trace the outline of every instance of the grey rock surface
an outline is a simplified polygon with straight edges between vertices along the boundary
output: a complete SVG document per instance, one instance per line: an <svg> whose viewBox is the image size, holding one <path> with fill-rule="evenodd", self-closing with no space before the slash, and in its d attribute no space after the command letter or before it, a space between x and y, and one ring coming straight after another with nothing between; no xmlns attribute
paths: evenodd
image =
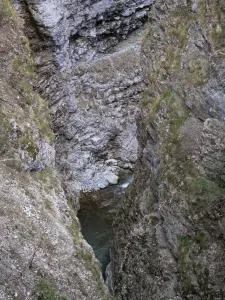
<svg viewBox="0 0 225 300"><path fill-rule="evenodd" d="M13 300L62 299L92 300L109 299L104 284L99 263L96 259L92 249L85 241L80 231L80 226L73 207L73 203L66 198L62 185L62 179L55 169L54 135L51 129L50 115L46 101L35 91L35 83L37 79L28 39L24 34L23 22L18 16L8 0L0 3L0 97L0 237L0 300Z"/></svg>
<svg viewBox="0 0 225 300"><path fill-rule="evenodd" d="M66 297L66 299L107 299L100 268L99 263L94 256L93 250L85 241L80 232L79 221L70 207L69 207L56 172L48 170L46 173L42 173L31 175L29 173L19 172L1 163L0 168L0 198L1 196L0 209L1 246L0 253L1 257L0 266L0 300L23 299L40 299L41 295L46 299L52 295L47 293L48 288L54 296L54 290L57 290L57 294Z"/></svg>
<svg viewBox="0 0 225 300"><path fill-rule="evenodd" d="M72 80L74 84L75 98L74 107L68 117L64 129L63 136L59 138L57 145L57 161L64 172L71 189L90 189L101 188L109 184L117 183L116 176L120 168L132 168L136 160L137 149L135 117L140 99L140 94L143 89L140 72L140 61L139 57L141 46L141 39L144 33L140 32L131 37L125 42L121 43L113 53L105 55L89 64L81 63L73 70ZM113 180L108 180L110 176L114 178Z"/></svg>
<svg viewBox="0 0 225 300"><path fill-rule="evenodd" d="M214 2L200 1L160 1L154 2L150 17L149 32L143 44L142 55L142 65L144 69L144 80L148 89L143 95L141 112L137 120L139 148L134 180L129 187L120 212L114 226L115 235L111 266L114 279L114 292L117 297L124 300L151 299L157 300L162 299L223 299L225 295L224 268L224 187L224 157L225 145L224 141L225 75L224 12L223 1Z"/></svg>
<svg viewBox="0 0 225 300"><path fill-rule="evenodd" d="M57 135L56 144L56 155L58 168L64 175L68 194L72 194L77 190L88 190L101 188L116 182L116 178L121 168L133 168L136 159L137 149L135 117L143 86L141 79L140 57L141 41L144 34L144 25L147 21L151 0L127 1L74 1L70 2L57 1L41 1L21 0L24 17L29 25L28 33L32 40L33 49L36 53L36 61L40 76L39 91L49 99L54 120L54 129Z"/></svg>

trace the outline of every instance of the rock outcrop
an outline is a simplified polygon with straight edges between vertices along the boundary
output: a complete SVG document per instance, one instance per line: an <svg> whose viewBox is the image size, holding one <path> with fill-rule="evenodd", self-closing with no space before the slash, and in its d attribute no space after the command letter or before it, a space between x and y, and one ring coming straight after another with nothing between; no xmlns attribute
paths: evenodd
<svg viewBox="0 0 225 300"><path fill-rule="evenodd" d="M137 121L139 148L134 180L127 193L114 227L115 233L114 248L111 265L114 276L114 293L120 300L154 299L225 299L225 263L223 257L225 250L224 228L225 212L225 184L224 180L225 168L224 162L225 144L225 45L224 41L225 27L224 15L225 11L224 1L176 1L157 0L153 5L150 15L149 32L143 43L142 56L142 64L144 71L144 78L147 88L142 100L142 109Z"/></svg>
<svg viewBox="0 0 225 300"><path fill-rule="evenodd" d="M100 300L109 298L105 290L99 266L90 247L83 239L75 212L80 207L75 196L77 190L97 189L116 182L120 168L132 168L136 160L137 148L134 120L137 110L137 104L141 96L141 111L137 118L138 155L134 181L129 188L114 226L115 236L111 263L107 271L110 276L110 287L118 299L124 300L197 299L225 299L224 263L225 187L225 67L224 18L225 6L223 0L184 0L158 1L153 3L147 36L145 26L151 0L125 1L104 0L100 1L18 0L12 1L22 18L18 17L8 0L2 0L0 4L0 92L0 224L1 228L0 299L81 299ZM55 142L51 127L51 118L56 138ZM24 29L30 39L32 45L24 35ZM51 117L46 102L46 98L50 106Z"/></svg>
<svg viewBox="0 0 225 300"><path fill-rule="evenodd" d="M71 204L67 202L62 185L62 181L55 169L54 135L51 129L50 117L47 103L35 90L37 76L29 45L29 41L23 32L24 28L22 19L20 19L8 0L1 0L0 5L0 113L0 243L0 300L21 299L50 299L55 300L84 299L109 299L105 290L100 267L90 247L81 236L79 223Z"/></svg>
<svg viewBox="0 0 225 300"><path fill-rule="evenodd" d="M36 55L35 63L37 63L40 80L39 84L39 91L48 98L51 105L51 111L54 117L54 130L57 136L56 143L56 152L57 164L64 177L67 188L68 194L72 194L77 190L86 190L97 189L117 182L120 168L133 168L136 159L137 149L135 118L140 95L143 90L139 55L141 48L141 40L144 35L144 24L146 23L151 2L150 0L128 1L72 1L68 2L58 1L41 1L21 0L15 2L17 8L27 21L28 34L32 40L32 48Z"/></svg>

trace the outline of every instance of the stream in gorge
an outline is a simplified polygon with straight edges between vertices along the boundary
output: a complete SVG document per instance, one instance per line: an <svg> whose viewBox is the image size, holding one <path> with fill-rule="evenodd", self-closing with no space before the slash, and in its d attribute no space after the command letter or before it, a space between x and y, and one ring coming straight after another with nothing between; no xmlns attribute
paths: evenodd
<svg viewBox="0 0 225 300"><path fill-rule="evenodd" d="M109 253L113 236L112 224L122 199L125 193L126 188L132 180L132 172L128 171L121 176L118 184L109 186L103 189L96 191L83 194L80 200L80 209L78 212L78 217L80 221L81 225L81 230L83 235L86 240L92 247L98 260L100 261L102 268L102 273L105 278L105 274L106 268L110 261Z"/></svg>

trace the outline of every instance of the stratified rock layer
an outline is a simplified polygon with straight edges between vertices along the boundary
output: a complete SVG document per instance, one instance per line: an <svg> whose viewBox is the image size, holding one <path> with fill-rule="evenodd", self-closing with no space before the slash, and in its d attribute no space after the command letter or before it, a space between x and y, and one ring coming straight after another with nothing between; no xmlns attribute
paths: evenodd
<svg viewBox="0 0 225 300"><path fill-rule="evenodd" d="M139 149L134 181L129 188L121 210L115 223L115 232L114 249L111 263L114 276L114 292L121 299L155 299L223 299L225 295L225 263L223 258L225 250L224 230L225 210L224 202L225 198L224 164L225 142L225 68L224 17L225 7L223 1L160 1L154 2L150 17L150 28L143 45L142 64L144 68L144 79L148 89L142 100L142 110L137 120Z"/></svg>
<svg viewBox="0 0 225 300"><path fill-rule="evenodd" d="M136 159L137 149L135 118L137 107L143 87L141 76L140 60L141 40L145 33L143 27L146 22L151 2L150 0L129 1L57 1L40 1L23 0L17 1L17 6L27 21L28 33L32 40L32 46L37 55L35 61L37 65L40 79L38 83L39 91L48 98L51 105L51 111L54 116L54 129L57 135L56 146L57 165L64 176L68 194L72 194L77 190L86 190L97 189L117 182L117 176L120 168L133 168Z"/></svg>
<svg viewBox="0 0 225 300"><path fill-rule="evenodd" d="M58 163L64 171L69 189L83 189L87 190L101 188L109 184L113 184L117 183L117 175L119 168L132 168L136 160L137 150L135 117L140 99L140 94L143 89L140 66L140 60L141 40L143 36L143 31L131 37L116 48L113 53L105 55L95 60L91 63L79 63L77 67L73 68L73 72L72 79L75 85L74 89L76 108L72 108L73 112L69 114L64 127L63 134L60 138L57 144Z"/></svg>

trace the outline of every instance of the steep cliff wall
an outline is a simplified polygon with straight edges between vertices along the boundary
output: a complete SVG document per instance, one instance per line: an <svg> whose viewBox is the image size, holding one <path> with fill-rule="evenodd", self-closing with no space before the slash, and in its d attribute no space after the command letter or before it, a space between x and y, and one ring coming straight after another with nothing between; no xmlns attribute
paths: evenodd
<svg viewBox="0 0 225 300"><path fill-rule="evenodd" d="M95 258L92 249L84 240L81 234L78 220L70 204L68 204L62 186L61 179L55 170L54 134L52 132L47 102L35 91L37 76L29 45L29 41L23 32L23 22L12 7L8 0L1 0L0 5L0 147L0 270L0 300L23 299L61 300L66 299L108 299L104 287L99 264Z"/></svg>
<svg viewBox="0 0 225 300"><path fill-rule="evenodd" d="M225 166L224 154L225 150L225 47L224 38L225 34L224 1L216 0L204 1L165 1L159 0L154 2L150 17L149 33L143 43L143 57L144 79L148 89L142 100L142 109L137 121L139 148L134 181L129 188L121 210L115 223L115 233L114 250L112 263L114 275L115 293L121 299L225 299L225 264L223 259L225 248L224 232L225 210L225 186L224 182Z"/></svg>
<svg viewBox="0 0 225 300"><path fill-rule="evenodd" d="M56 144L56 152L57 164L64 175L67 190L69 194L82 189L88 190L103 187L111 183L117 183L119 168L133 168L137 153L137 142L135 137L136 127L134 122L141 91L143 91L139 56L141 48L141 40L144 34L144 24L146 23L151 0L130 1L59 1L40 1L22 0L14 1L26 20L28 33L32 40L32 48L36 53L36 63L40 74L39 89L49 100L51 104L51 111L54 116L54 128L57 135Z"/></svg>

